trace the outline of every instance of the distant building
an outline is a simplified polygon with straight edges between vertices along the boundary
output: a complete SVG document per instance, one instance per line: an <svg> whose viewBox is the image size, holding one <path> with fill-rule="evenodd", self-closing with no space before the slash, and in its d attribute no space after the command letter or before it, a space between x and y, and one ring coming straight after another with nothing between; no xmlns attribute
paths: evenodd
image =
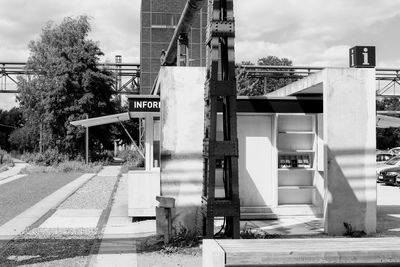
<svg viewBox="0 0 400 267"><path fill-rule="evenodd" d="M141 70L141 83L140 94L149 94L160 67L160 59L162 51L167 49L171 38L187 0L142 0L141 5L141 25L140 48L141 60L140 58ZM207 15L206 8L203 8L193 24L189 35L190 61L190 66L205 66L205 30L207 23Z"/></svg>

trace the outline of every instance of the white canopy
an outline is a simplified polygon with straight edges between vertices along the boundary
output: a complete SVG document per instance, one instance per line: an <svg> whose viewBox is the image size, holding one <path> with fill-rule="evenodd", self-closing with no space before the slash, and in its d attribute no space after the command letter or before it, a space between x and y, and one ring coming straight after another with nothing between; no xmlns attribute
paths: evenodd
<svg viewBox="0 0 400 267"><path fill-rule="evenodd" d="M75 121L71 122L72 125L77 126L81 126L88 127L113 123L122 121L126 121L130 120L130 116L128 112L124 113L123 113L105 116Z"/></svg>
<svg viewBox="0 0 400 267"><path fill-rule="evenodd" d="M381 115L377 114L376 121L376 127L380 128L399 127L400 127L400 118L395 117L391 116Z"/></svg>

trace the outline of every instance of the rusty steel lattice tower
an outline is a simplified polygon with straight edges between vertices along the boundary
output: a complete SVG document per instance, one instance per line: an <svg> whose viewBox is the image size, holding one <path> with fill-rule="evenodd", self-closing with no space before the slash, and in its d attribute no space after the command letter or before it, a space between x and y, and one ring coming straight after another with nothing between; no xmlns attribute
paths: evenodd
<svg viewBox="0 0 400 267"><path fill-rule="evenodd" d="M235 74L234 41L235 34L233 10L233 0L208 0L208 24L206 37L207 51L205 94L205 115L203 156L204 160L204 179L202 200L203 214L205 220L204 229L205 238L214 238L214 223L215 217L225 217L225 236L229 238L239 238L240 230L240 209L238 179L238 151L236 105L236 83ZM217 161L222 161L225 197L216 199L215 190ZM222 105L223 121L223 140L217 140L217 105Z"/></svg>

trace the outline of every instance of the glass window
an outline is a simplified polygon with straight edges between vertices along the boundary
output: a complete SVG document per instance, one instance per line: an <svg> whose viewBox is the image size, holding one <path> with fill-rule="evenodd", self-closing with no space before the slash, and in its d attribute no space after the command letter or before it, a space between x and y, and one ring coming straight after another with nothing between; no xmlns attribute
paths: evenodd
<svg viewBox="0 0 400 267"><path fill-rule="evenodd" d="M153 167L156 168L160 167L160 133L161 129L160 128L161 126L160 121L160 117L154 117L153 122Z"/></svg>

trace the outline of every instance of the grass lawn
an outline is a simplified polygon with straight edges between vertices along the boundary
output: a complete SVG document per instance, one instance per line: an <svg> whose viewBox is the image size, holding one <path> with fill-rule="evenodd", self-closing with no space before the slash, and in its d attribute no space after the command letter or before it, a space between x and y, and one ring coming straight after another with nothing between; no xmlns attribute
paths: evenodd
<svg viewBox="0 0 400 267"><path fill-rule="evenodd" d="M49 172L47 173L31 173L24 177L0 186L0 225L1 225L13 218L60 188L84 174L80 172L56 173Z"/></svg>

